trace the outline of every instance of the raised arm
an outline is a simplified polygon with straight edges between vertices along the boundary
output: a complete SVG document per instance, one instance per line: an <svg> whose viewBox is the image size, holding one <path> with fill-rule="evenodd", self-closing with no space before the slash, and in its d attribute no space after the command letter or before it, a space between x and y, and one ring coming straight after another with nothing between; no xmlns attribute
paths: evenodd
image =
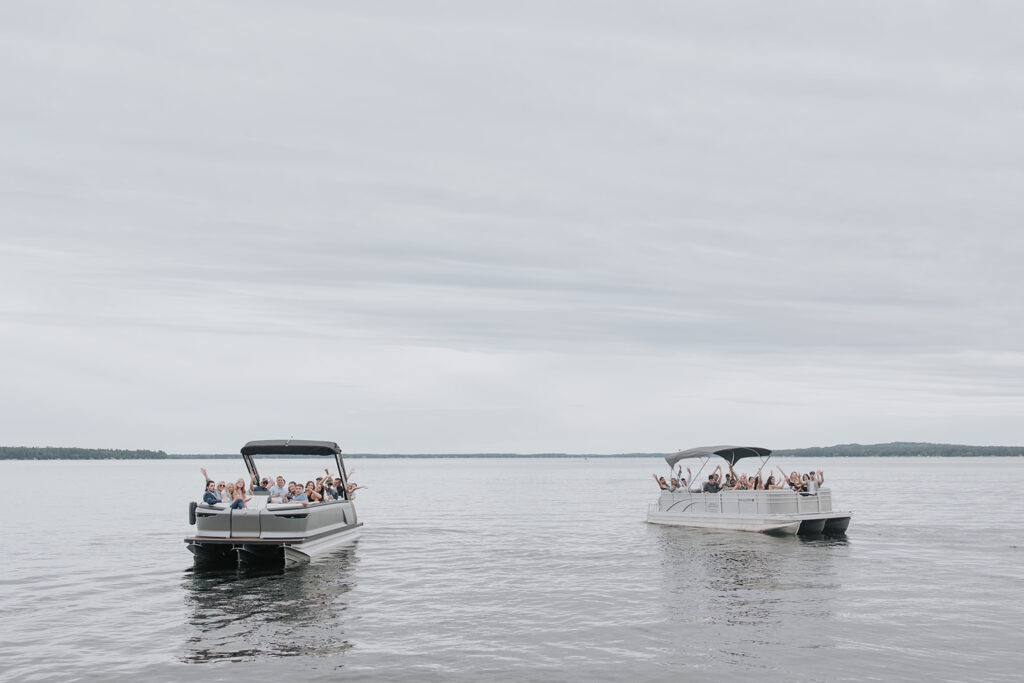
<svg viewBox="0 0 1024 683"><path fill-rule="evenodd" d="M210 480L210 479L205 468L200 468L204 481L204 487L205 489L206 482Z"/></svg>

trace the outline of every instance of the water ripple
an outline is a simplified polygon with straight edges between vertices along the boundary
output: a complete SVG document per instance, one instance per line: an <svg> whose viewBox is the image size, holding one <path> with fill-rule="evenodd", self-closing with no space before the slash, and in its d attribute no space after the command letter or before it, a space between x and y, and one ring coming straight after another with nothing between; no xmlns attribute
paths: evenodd
<svg viewBox="0 0 1024 683"><path fill-rule="evenodd" d="M687 676L731 680L861 680L866 679L1015 680L1024 662L1019 632L1024 623L1021 521L1024 503L1009 495L995 520L977 513L977 502L992 493L981 484L999 479L1010 492L1024 484L1024 462L1017 459L830 460L828 468L838 503L857 510L848 538L790 538L650 526L642 522L658 463L639 460L502 460L364 461L360 481L371 486L357 501L366 526L360 541L306 567L285 571L193 572L183 543L186 501L195 496L195 463L159 462L72 467L72 476L55 478L69 463L25 462L4 465L15 478L75 481L75 487L95 488L114 475L124 480L173 482L135 515L88 499L73 519L54 507L8 530L0 603L7 625L0 643L0 665L10 680L281 678L412 681L511 678L516 680L665 681ZM938 515L932 493L950 480L962 483ZM302 464L290 460L274 465L290 472ZM47 537L45 548L29 542Z"/></svg>

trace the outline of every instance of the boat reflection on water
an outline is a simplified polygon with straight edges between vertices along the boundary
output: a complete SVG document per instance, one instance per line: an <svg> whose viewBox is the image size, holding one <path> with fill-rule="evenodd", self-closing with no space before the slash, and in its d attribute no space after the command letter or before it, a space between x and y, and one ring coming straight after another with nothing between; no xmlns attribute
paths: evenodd
<svg viewBox="0 0 1024 683"><path fill-rule="evenodd" d="M353 545L339 549L312 563L287 570L280 568L231 569L212 571L188 570L183 580L188 616L188 632L181 661L188 663L219 661L240 661L301 655L334 656L342 654L351 647L345 633L344 623L348 592L352 590L357 547Z"/></svg>
<svg viewBox="0 0 1024 683"><path fill-rule="evenodd" d="M835 562L846 554L849 542L844 538L828 538L774 537L736 532L661 528L659 543L663 552L664 588L672 604L685 604L685 610L672 612L676 619L681 617L690 624L704 626L717 625L730 630L730 638L736 647L737 626L749 626L750 643L783 642L786 625L800 622L800 617L810 617L814 622L826 618L831 611L830 602L840 586Z"/></svg>

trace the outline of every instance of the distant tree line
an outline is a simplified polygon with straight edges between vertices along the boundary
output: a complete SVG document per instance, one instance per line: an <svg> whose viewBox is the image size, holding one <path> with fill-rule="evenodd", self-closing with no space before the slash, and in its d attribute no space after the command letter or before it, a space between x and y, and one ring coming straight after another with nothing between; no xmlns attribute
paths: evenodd
<svg viewBox="0 0 1024 683"><path fill-rule="evenodd" d="M68 448L58 447L0 447L0 459L15 460L84 459L109 459L126 460L149 459L166 459L170 457L165 451L141 450L103 449Z"/></svg>
<svg viewBox="0 0 1024 683"><path fill-rule="evenodd" d="M899 456L906 457L920 456L945 457L1016 456L1024 456L1024 447L979 446L903 442L869 445L853 444L797 449L775 450L772 455L779 457L806 457L811 458L834 457ZM240 454L169 454L164 451L46 447L0 447L0 460L31 460L64 459L72 460L105 459L131 460L144 459L237 459ZM663 457L661 453L577 454L555 453L520 454L507 453L447 454L346 454L346 458L553 458ZM274 458L306 458L311 456L295 455L281 455Z"/></svg>
<svg viewBox="0 0 1024 683"><path fill-rule="evenodd" d="M892 442L894 443L868 445L854 444L845 444L828 447L818 447L798 449L776 450L773 455L779 457L809 457L813 458L828 457L898 456L907 457L923 456L936 457L1020 456L1024 456L1024 447L982 446L904 442Z"/></svg>

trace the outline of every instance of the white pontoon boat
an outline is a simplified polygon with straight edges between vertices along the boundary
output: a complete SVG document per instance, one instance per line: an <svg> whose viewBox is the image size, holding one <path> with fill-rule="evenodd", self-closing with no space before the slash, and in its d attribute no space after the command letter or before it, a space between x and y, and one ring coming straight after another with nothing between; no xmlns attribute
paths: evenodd
<svg viewBox="0 0 1024 683"><path fill-rule="evenodd" d="M245 509L231 509L225 504L210 505L192 502L189 513L190 523L196 524L196 535L184 539L198 566L215 565L277 564L285 566L309 561L313 557L354 539L362 525L357 519L356 510L347 491L347 477L340 448L335 442L290 440L249 441L240 451L253 482L261 482L253 455L292 455L333 456L342 482L340 499L313 503L269 503L269 491L258 486L253 487L251 504Z"/></svg>
<svg viewBox="0 0 1024 683"><path fill-rule="evenodd" d="M701 474L711 458L715 456L721 457L732 467L741 458L756 457L760 460L759 472L766 466L771 454L769 449L754 447L716 446L689 449L666 456L670 469L681 461L692 459L700 461L701 465L686 490L663 491L658 500L649 506L647 521L656 524L750 531L780 534L843 534L850 523L851 512L833 511L831 489L822 487L811 493L800 493L787 489L765 490L726 490L715 492L701 492Z"/></svg>

